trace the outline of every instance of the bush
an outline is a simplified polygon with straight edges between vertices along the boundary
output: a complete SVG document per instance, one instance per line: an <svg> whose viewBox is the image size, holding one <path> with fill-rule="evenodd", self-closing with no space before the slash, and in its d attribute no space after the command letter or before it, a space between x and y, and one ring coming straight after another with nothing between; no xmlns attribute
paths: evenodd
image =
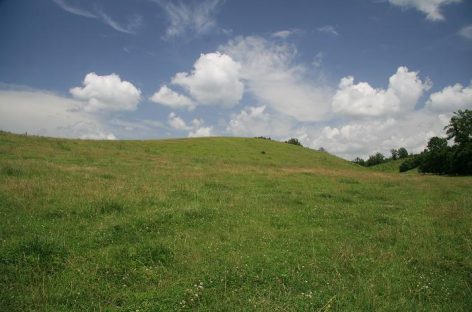
<svg viewBox="0 0 472 312"><path fill-rule="evenodd" d="M376 153L376 154L369 156L369 157L365 164L366 164L367 167L376 165L385 162L385 157L384 155L380 153Z"/></svg>
<svg viewBox="0 0 472 312"><path fill-rule="evenodd" d="M452 148L451 157L450 161L452 162L450 167L451 173L462 175L472 175L472 144L468 143L470 144L465 144L461 146L456 146Z"/></svg>
<svg viewBox="0 0 472 312"><path fill-rule="evenodd" d="M408 157L408 155L409 155L407 150L403 147L402 147L400 148L399 148L397 152L398 154L398 158L401 159Z"/></svg>
<svg viewBox="0 0 472 312"><path fill-rule="evenodd" d="M365 160L359 157L356 157L353 161L353 163L357 164L361 166L365 166L364 167L366 166Z"/></svg>
<svg viewBox="0 0 472 312"><path fill-rule="evenodd" d="M415 156L405 160L400 166L399 169L400 172L405 172L418 167L420 165L421 161L421 156L419 155L417 155Z"/></svg>
<svg viewBox="0 0 472 312"><path fill-rule="evenodd" d="M288 140L284 142L286 143L300 146L303 146L300 141L296 138L291 138Z"/></svg>

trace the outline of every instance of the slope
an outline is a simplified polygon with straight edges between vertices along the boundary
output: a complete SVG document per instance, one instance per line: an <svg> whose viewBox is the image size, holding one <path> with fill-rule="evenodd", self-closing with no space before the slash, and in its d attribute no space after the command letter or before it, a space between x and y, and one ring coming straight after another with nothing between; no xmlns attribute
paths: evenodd
<svg viewBox="0 0 472 312"><path fill-rule="evenodd" d="M0 311L44 310L58 311L107 310L111 311L226 310L298 311L303 310L465 310L472 305L471 281L472 261L470 254L472 221L470 192L472 179L383 173L361 168L331 155L279 142L242 138L210 138L152 141L86 141L28 137L0 133L0 259L1 275Z"/></svg>

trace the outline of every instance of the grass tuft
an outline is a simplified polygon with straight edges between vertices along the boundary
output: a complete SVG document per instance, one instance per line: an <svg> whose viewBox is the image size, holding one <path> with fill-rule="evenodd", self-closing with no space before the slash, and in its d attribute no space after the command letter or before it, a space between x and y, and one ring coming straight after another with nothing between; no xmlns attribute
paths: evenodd
<svg viewBox="0 0 472 312"><path fill-rule="evenodd" d="M24 173L24 171L20 168L11 165L6 164L2 166L0 170L1 174L12 177L19 177L23 175Z"/></svg>

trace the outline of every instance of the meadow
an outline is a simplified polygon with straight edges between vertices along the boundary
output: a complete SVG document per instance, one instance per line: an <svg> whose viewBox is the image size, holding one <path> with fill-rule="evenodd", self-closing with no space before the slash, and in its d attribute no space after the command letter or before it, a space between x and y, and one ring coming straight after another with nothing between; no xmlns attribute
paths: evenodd
<svg viewBox="0 0 472 312"><path fill-rule="evenodd" d="M210 138L146 141L97 141L57 139L17 135L0 132L0 311L380 311L470 311L472 304L472 178L398 173L389 169L364 168L324 152L269 140L245 138Z"/></svg>

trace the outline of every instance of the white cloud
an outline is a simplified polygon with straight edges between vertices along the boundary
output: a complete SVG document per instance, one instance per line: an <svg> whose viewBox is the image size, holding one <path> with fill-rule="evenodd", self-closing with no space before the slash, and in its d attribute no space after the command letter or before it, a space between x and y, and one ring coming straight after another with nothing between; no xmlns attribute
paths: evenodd
<svg viewBox="0 0 472 312"><path fill-rule="evenodd" d="M104 76L100 76L92 72L86 75L84 81L83 80L84 87L77 87L70 89L70 93L77 99L83 102L83 106L84 110L89 112L100 111L132 111L136 109L140 99L141 91L128 81L122 81L118 75L114 74Z"/></svg>
<svg viewBox="0 0 472 312"><path fill-rule="evenodd" d="M142 18L139 14L132 17L126 26L120 24L105 13L101 12L100 11L100 15L99 15L103 22L109 26L117 31L128 34L136 34L138 29L141 27L142 23Z"/></svg>
<svg viewBox="0 0 472 312"><path fill-rule="evenodd" d="M405 8L414 8L420 11L425 14L427 19L433 21L440 21L445 19L441 12L441 7L447 5L455 3L459 3L463 0L389 0L390 4Z"/></svg>
<svg viewBox="0 0 472 312"><path fill-rule="evenodd" d="M372 87L366 82L361 82L354 85L354 78L350 76L341 79L338 90L333 99L332 106L334 112L354 116L380 116L396 114L408 111L413 110L418 100L422 95L430 86L429 82L424 82L419 79L417 72L411 72L405 67L399 67L396 73L389 78L389 84L387 89L376 89Z"/></svg>
<svg viewBox="0 0 472 312"><path fill-rule="evenodd" d="M380 152L389 157L389 150L393 148L405 147L408 151L417 153L422 151L425 147L429 139L433 136L442 136L444 133L443 128L449 122L450 115L439 115L423 110L410 112L401 117L395 118L387 117L383 118L348 121L338 126L327 126L320 129L311 129L308 133L310 140L310 147L317 148L323 147L329 152L348 159L353 159L358 156L364 158L376 152Z"/></svg>
<svg viewBox="0 0 472 312"><path fill-rule="evenodd" d="M426 107L434 111L445 112L449 112L456 111L459 109L472 108L472 80L470 84L467 88L458 83L453 86L446 86L443 90L431 94L429 99L426 104Z"/></svg>
<svg viewBox="0 0 472 312"><path fill-rule="evenodd" d="M26 133L46 136L91 139L115 139L115 136L103 124L98 118L81 110L82 103L75 100L62 97L49 92L38 90L0 90L0 126L2 130L18 133Z"/></svg>
<svg viewBox="0 0 472 312"><path fill-rule="evenodd" d="M329 25L325 25L325 26L317 28L317 31L321 33L330 34L328 35L338 36L339 34L337 30L336 30L334 26Z"/></svg>
<svg viewBox="0 0 472 312"><path fill-rule="evenodd" d="M213 128L211 127L200 127L195 130L190 132L188 135L188 137L207 137L212 136Z"/></svg>
<svg viewBox="0 0 472 312"><path fill-rule="evenodd" d="M226 107L230 107L235 105L241 100L244 90L244 86L240 79L240 71L241 65L233 60L230 56L217 52L215 53L201 54L199 58L194 65L194 70L190 73L179 73L172 79L172 83L184 87L199 104L206 105L218 105Z"/></svg>
<svg viewBox="0 0 472 312"><path fill-rule="evenodd" d="M322 66L325 55L323 52L318 52L313 59L312 64L314 67L319 68Z"/></svg>
<svg viewBox="0 0 472 312"><path fill-rule="evenodd" d="M232 117L227 126L226 131L232 135L241 136L267 136L284 137L291 133L294 123L291 118L280 114L268 113L266 106L259 106L257 107L248 107Z"/></svg>
<svg viewBox="0 0 472 312"><path fill-rule="evenodd" d="M301 121L316 121L325 118L330 109L330 90L312 81L306 77L306 67L301 64L294 64L294 60L297 54L296 48L292 45L285 42L271 42L262 37L239 37L220 47L219 50L229 55L235 60L242 65L240 75L244 82L247 89L256 99L260 105L265 105L279 112L293 117Z"/></svg>
<svg viewBox="0 0 472 312"><path fill-rule="evenodd" d="M64 0L51 0L55 3L66 12L79 16L88 18L97 19L101 21L105 24L109 26L117 31L128 34L135 34L142 23L142 16L136 15L130 19L128 25L124 26L120 24L113 19L107 14L103 12L92 13L91 11L72 5Z"/></svg>
<svg viewBox="0 0 472 312"><path fill-rule="evenodd" d="M282 39L286 39L291 36L300 31L296 29L292 29L294 30L284 30L275 32L271 34L271 37L276 38Z"/></svg>
<svg viewBox="0 0 472 312"><path fill-rule="evenodd" d="M163 105L173 108L186 108L189 110L194 110L196 103L189 98L176 92L164 85L148 99L151 101Z"/></svg>
<svg viewBox="0 0 472 312"><path fill-rule="evenodd" d="M222 1L218 0L205 0L191 3L180 1L153 0L165 10L170 24L166 30L166 34L164 38L171 38L180 37L186 35L199 35L208 33L217 28L217 24L215 16Z"/></svg>
<svg viewBox="0 0 472 312"><path fill-rule="evenodd" d="M169 114L168 119L168 123L173 129L178 130L190 130L194 129L192 127L187 125L185 121L180 117L178 116L173 112Z"/></svg>
<svg viewBox="0 0 472 312"><path fill-rule="evenodd" d="M467 39L472 40L472 25L466 25L468 26L464 26L459 32L460 35Z"/></svg>
<svg viewBox="0 0 472 312"><path fill-rule="evenodd" d="M70 4L63 0L51 0L55 3L65 11L70 13L76 15L88 18L97 18L97 16L91 12L87 10L74 6L70 5Z"/></svg>
<svg viewBox="0 0 472 312"><path fill-rule="evenodd" d="M202 119L193 119L191 123L186 123L182 118L178 116L173 112L168 115L168 124L174 129L180 131L189 131L188 137L207 137L213 135L213 127L210 126L206 127L203 126L204 122Z"/></svg>

